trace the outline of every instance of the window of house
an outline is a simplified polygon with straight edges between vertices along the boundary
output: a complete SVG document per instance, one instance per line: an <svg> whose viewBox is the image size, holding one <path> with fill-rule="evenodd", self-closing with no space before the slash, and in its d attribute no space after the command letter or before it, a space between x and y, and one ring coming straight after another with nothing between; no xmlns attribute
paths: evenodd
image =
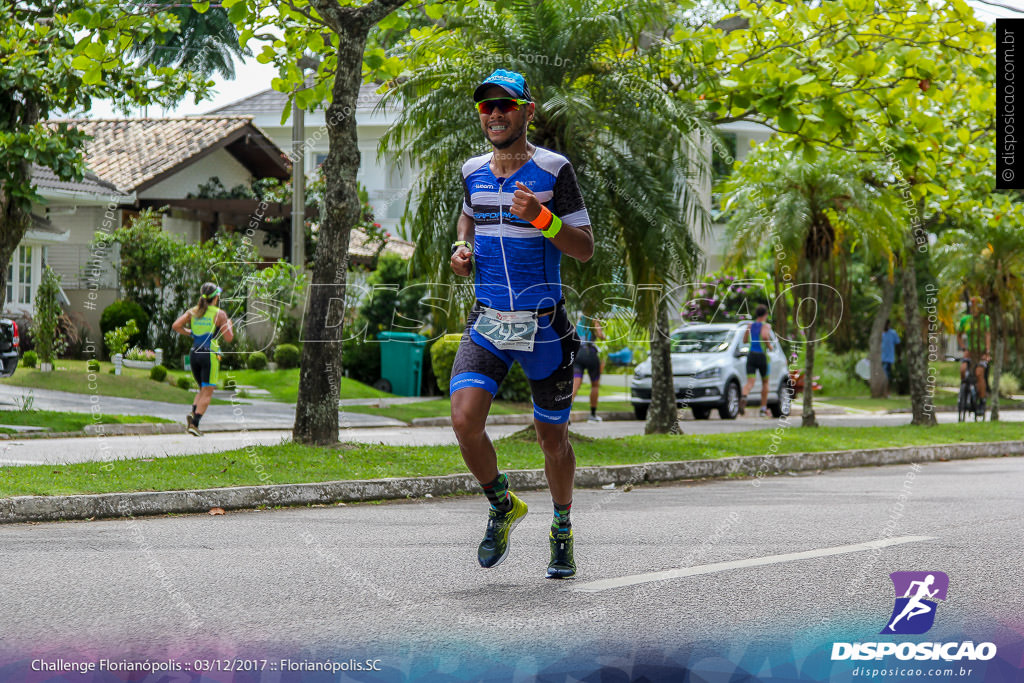
<svg viewBox="0 0 1024 683"><path fill-rule="evenodd" d="M18 252L17 302L23 304L32 304L32 251L33 247L21 245Z"/></svg>

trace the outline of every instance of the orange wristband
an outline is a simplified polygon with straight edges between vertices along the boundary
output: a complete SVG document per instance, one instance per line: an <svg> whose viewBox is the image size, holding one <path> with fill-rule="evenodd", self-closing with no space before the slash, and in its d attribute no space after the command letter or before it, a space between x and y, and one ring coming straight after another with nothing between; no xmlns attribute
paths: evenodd
<svg viewBox="0 0 1024 683"><path fill-rule="evenodd" d="M541 205L541 209L538 215L531 223L533 226L541 230L545 229L550 225L552 218L552 214L546 206Z"/></svg>

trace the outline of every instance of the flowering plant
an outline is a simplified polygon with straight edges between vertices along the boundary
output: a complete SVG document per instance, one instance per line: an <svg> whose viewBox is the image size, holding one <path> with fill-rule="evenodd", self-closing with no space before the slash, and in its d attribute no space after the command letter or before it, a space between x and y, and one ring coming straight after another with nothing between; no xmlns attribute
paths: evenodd
<svg viewBox="0 0 1024 683"><path fill-rule="evenodd" d="M156 355L154 350L145 350L141 349L137 346L130 348L124 355L124 358L128 360L141 361L155 361Z"/></svg>

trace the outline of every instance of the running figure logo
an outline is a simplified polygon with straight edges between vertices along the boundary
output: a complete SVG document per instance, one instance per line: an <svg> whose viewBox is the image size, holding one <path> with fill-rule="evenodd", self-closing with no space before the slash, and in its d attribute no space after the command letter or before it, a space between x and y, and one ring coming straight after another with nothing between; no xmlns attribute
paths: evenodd
<svg viewBox="0 0 1024 683"><path fill-rule="evenodd" d="M948 576L942 571L922 571L912 572L895 572L890 575L894 585L896 597L894 608L887 625L880 634L923 634L933 626L937 604L935 600L946 600L949 581Z"/></svg>

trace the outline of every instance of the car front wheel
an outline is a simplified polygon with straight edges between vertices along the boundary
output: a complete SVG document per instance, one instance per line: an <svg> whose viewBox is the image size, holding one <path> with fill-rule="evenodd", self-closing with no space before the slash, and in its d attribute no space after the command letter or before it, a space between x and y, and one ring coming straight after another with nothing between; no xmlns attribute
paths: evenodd
<svg viewBox="0 0 1024 683"><path fill-rule="evenodd" d="M633 406L634 412L636 419L641 421L646 420L647 415L648 411L648 404L634 404Z"/></svg>
<svg viewBox="0 0 1024 683"><path fill-rule="evenodd" d="M725 396L725 400L723 404L719 406L718 411L721 419L736 419L739 413L740 393L740 388L737 382L731 381L727 386Z"/></svg>
<svg viewBox="0 0 1024 683"><path fill-rule="evenodd" d="M712 409L710 407L696 406L692 406L691 409L693 413L695 419L700 420L705 420L709 419L710 415Z"/></svg>

